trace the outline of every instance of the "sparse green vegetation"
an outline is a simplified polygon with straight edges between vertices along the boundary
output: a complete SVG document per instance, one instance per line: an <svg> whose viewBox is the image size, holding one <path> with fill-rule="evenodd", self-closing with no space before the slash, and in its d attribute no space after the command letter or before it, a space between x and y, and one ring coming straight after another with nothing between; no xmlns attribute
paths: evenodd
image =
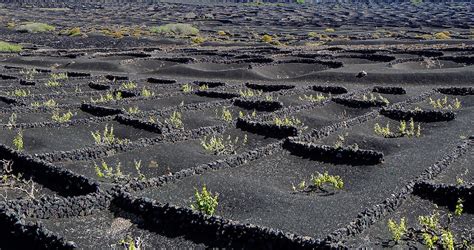
<svg viewBox="0 0 474 250"><path fill-rule="evenodd" d="M136 107L129 107L126 109L123 108L122 110L127 113L130 114L137 114L141 112L139 108L137 107L139 106L134 106Z"/></svg>
<svg viewBox="0 0 474 250"><path fill-rule="evenodd" d="M141 92L141 96L146 97L151 97L155 95L155 93L150 90L149 90L145 87L143 87Z"/></svg>
<svg viewBox="0 0 474 250"><path fill-rule="evenodd" d="M181 86L181 88L182 92L187 93L189 93L193 91L193 86L192 88L191 84L188 83Z"/></svg>
<svg viewBox="0 0 474 250"><path fill-rule="evenodd" d="M9 95L17 97L26 97L30 95L31 94L30 90L26 89L16 89L8 93Z"/></svg>
<svg viewBox="0 0 474 250"><path fill-rule="evenodd" d="M16 150L21 151L24 149L23 132L22 130L19 130L16 135L13 139L13 145Z"/></svg>
<svg viewBox="0 0 474 250"><path fill-rule="evenodd" d="M273 123L277 126L288 126L301 127L305 125L297 118L292 116L291 117L287 117L286 115L282 117L274 117L273 119Z"/></svg>
<svg viewBox="0 0 474 250"><path fill-rule="evenodd" d="M193 204L191 206L192 209L199 211L208 215L213 215L215 212L218 205L218 194L214 195L210 192L207 189L206 185L205 184L202 188L201 192L199 192L199 190L195 188L195 195L194 193L195 200Z"/></svg>
<svg viewBox="0 0 474 250"><path fill-rule="evenodd" d="M41 102L36 101L32 103L31 102L31 106L37 108L41 107L45 107L52 108L57 106L57 102L53 99L48 99L50 100L45 101L41 103Z"/></svg>
<svg viewBox="0 0 474 250"><path fill-rule="evenodd" d="M60 32L62 35L71 36L69 37L74 37L81 36L82 34L81 29L79 27L75 27L73 28L64 30Z"/></svg>
<svg viewBox="0 0 474 250"><path fill-rule="evenodd" d="M308 95L304 94L303 96L298 96L299 100L313 102L311 103L316 103L321 102L327 99L329 97L325 97L324 95L317 93L319 94L313 95L312 94Z"/></svg>
<svg viewBox="0 0 474 250"><path fill-rule="evenodd" d="M460 216L462 215L464 206L463 207L464 200L460 198L459 197L456 203L455 210L455 214L456 216Z"/></svg>
<svg viewBox="0 0 474 250"><path fill-rule="evenodd" d="M200 30L196 28L189 24L181 23L176 23L174 24L168 24L156 27L151 28L150 31L152 33L169 36L194 36L198 34Z"/></svg>
<svg viewBox="0 0 474 250"><path fill-rule="evenodd" d="M128 142L128 140L126 139L122 139L116 138L114 134L114 130L113 126L108 127L108 123L105 127L103 132L101 133L102 132L98 130L95 132L91 132L91 133L96 145L104 145L119 144L123 144Z"/></svg>
<svg viewBox="0 0 474 250"><path fill-rule="evenodd" d="M203 37L199 36L194 36L196 37L192 37L191 40L194 44L200 44L206 41L207 40Z"/></svg>
<svg viewBox="0 0 474 250"><path fill-rule="evenodd" d="M37 23L34 22L30 23L26 23L21 25L16 28L17 31L31 33L41 33L53 31L55 30L55 27L44 23Z"/></svg>
<svg viewBox="0 0 474 250"><path fill-rule="evenodd" d="M4 41L0 41L0 52L9 52L14 53L21 52L23 48L21 45L14 44L5 42Z"/></svg>
<svg viewBox="0 0 474 250"><path fill-rule="evenodd" d="M104 97L101 93L100 96L98 99L91 97L91 102L94 103L101 103L113 101L117 101L122 100L122 94L121 92L117 92L114 94L112 92L106 93Z"/></svg>
<svg viewBox="0 0 474 250"><path fill-rule="evenodd" d="M337 175L330 175L327 171L322 174L318 173L311 175L310 181L311 185L308 185L304 179L296 186L292 184L292 188L294 192L307 192L320 191L327 192L331 190L335 191L336 190L340 190L344 188L344 183L341 177Z"/></svg>
<svg viewBox="0 0 474 250"><path fill-rule="evenodd" d="M204 90L208 90L209 88L207 84L202 84L204 85L199 86L199 90L203 91Z"/></svg>
<svg viewBox="0 0 474 250"><path fill-rule="evenodd" d="M70 121L74 115L71 111L69 111L65 113L62 114L58 111L54 111L51 118L52 118L52 120L57 122L62 123Z"/></svg>
<svg viewBox="0 0 474 250"><path fill-rule="evenodd" d="M246 145L248 140L247 135L245 135L239 144L239 137L232 138L229 134L226 138L222 134L217 136L211 136L208 140L207 136L201 139L201 144L204 149L205 150L211 153L218 155L235 154L237 149L241 146Z"/></svg>
<svg viewBox="0 0 474 250"><path fill-rule="evenodd" d="M174 111L170 116L169 118L165 119L165 123L172 126L173 128L178 129L183 129L184 127L184 125L182 121L182 116L180 112L176 111Z"/></svg>
<svg viewBox="0 0 474 250"><path fill-rule="evenodd" d="M119 179L120 179L124 177L122 172L121 169L121 163L119 162L115 168L113 166L109 166L105 161L102 161L100 165L98 165L95 163L94 167L96 174L99 178Z"/></svg>
<svg viewBox="0 0 474 250"><path fill-rule="evenodd" d="M40 72L35 69L29 69L23 70L23 68L20 72L20 74L24 75L25 80L33 80L35 76L35 75L40 74L38 73Z"/></svg>
<svg viewBox="0 0 474 250"><path fill-rule="evenodd" d="M438 32L434 34L434 38L438 40L444 40L451 39L451 35L449 31L441 31L443 32Z"/></svg>
<svg viewBox="0 0 474 250"><path fill-rule="evenodd" d="M420 137L421 135L421 125L419 122L416 126L412 117L409 121L409 129L407 126L407 122L403 120L399 122L398 131L398 133L393 132L390 128L390 123L389 125L388 121L386 126L382 126L378 123L375 123L374 128L374 133L377 135L382 136L386 138L392 138L405 136L408 137Z"/></svg>
<svg viewBox="0 0 474 250"><path fill-rule="evenodd" d="M125 82L121 84L120 89L127 90L132 90L137 88L137 84L133 82Z"/></svg>
<svg viewBox="0 0 474 250"><path fill-rule="evenodd" d="M217 109L215 110L216 114L216 117L219 119L229 123L233 121L233 116L231 112L227 107L223 107L221 111L219 113L219 109Z"/></svg>
<svg viewBox="0 0 474 250"><path fill-rule="evenodd" d="M9 118L7 125L8 128L11 129L15 126L16 126L17 122L17 115L16 113L12 113Z"/></svg>
<svg viewBox="0 0 474 250"><path fill-rule="evenodd" d="M392 234L392 239L397 243L400 241L403 236L407 233L406 220L405 218L401 218L400 223L397 224L394 220L390 219L389 218L388 223L387 225L391 234Z"/></svg>
<svg viewBox="0 0 474 250"><path fill-rule="evenodd" d="M444 98L440 98L436 99L435 100L430 97L429 99L429 103L434 109L447 110L459 110L462 106L462 105L458 98L456 98L453 100L448 100L448 98L446 95Z"/></svg>
<svg viewBox="0 0 474 250"><path fill-rule="evenodd" d="M362 97L362 100L365 101L376 101L378 100L383 102L388 105L390 103L388 99L379 94L377 96L372 93L371 93L367 96L365 93Z"/></svg>
<svg viewBox="0 0 474 250"><path fill-rule="evenodd" d="M242 90L239 90L239 92L240 96L245 98L249 97L253 97L260 96L263 94L263 91L259 90L258 91L254 91L251 89L246 89Z"/></svg>
<svg viewBox="0 0 474 250"><path fill-rule="evenodd" d="M273 41L273 37L270 35L267 34L263 35L261 39L262 39L263 42L267 43L271 43Z"/></svg>
<svg viewBox="0 0 474 250"><path fill-rule="evenodd" d="M128 234L125 238L120 240L119 243L119 244L127 250L141 250L143 245L143 239L142 241L141 237L136 237L135 239L129 235Z"/></svg>

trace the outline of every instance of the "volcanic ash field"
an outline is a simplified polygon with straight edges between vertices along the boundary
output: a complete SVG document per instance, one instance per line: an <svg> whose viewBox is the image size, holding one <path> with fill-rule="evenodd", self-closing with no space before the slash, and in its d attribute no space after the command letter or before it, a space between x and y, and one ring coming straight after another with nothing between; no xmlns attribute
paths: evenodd
<svg viewBox="0 0 474 250"><path fill-rule="evenodd" d="M474 211L474 15L472 3L316 4L248 4L106 3L33 3L20 0L0 5L0 249L68 249L243 248L258 249L379 248L474 249Z"/></svg>

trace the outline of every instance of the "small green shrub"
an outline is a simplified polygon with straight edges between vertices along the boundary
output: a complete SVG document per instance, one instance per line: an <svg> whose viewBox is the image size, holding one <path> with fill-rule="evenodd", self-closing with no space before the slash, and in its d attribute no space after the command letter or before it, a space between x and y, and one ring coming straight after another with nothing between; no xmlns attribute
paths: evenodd
<svg viewBox="0 0 474 250"><path fill-rule="evenodd" d="M23 70L23 68L20 72L20 74L24 75L24 78L27 80L33 80L35 76L35 75L40 74L38 73L40 72L35 69L29 69Z"/></svg>
<svg viewBox="0 0 474 250"><path fill-rule="evenodd" d="M219 111L218 109L215 110L216 114L216 117L219 119L229 123L233 121L233 117L231 111L227 108L225 107L224 106L220 112Z"/></svg>
<svg viewBox="0 0 474 250"><path fill-rule="evenodd" d="M24 131L20 130L16 133L18 134L13 138L13 145L16 150L21 151L24 149L23 134L23 132Z"/></svg>
<svg viewBox="0 0 474 250"><path fill-rule="evenodd" d="M448 250L453 250L455 249L454 245L455 245L454 237L451 231L447 230L442 230L441 239L443 249Z"/></svg>
<svg viewBox="0 0 474 250"><path fill-rule="evenodd" d="M67 80L68 78L68 77L67 73L51 73L50 75L50 79L53 80Z"/></svg>
<svg viewBox="0 0 474 250"><path fill-rule="evenodd" d="M438 32L434 34L434 38L438 40L444 40L451 39L451 35L449 31L444 31L442 32Z"/></svg>
<svg viewBox="0 0 474 250"><path fill-rule="evenodd" d="M205 184L202 188L201 192L199 192L199 190L195 188L195 193L194 195L195 199L194 204L191 205L191 208L198 211L202 212L208 215L213 215L215 212L218 205L218 194L214 195L210 192L207 189L206 185Z"/></svg>
<svg viewBox="0 0 474 250"><path fill-rule="evenodd" d="M311 181L314 186L319 189L323 189L324 184L325 185L329 185L333 188L338 190L343 188L344 187L344 183L341 177L333 175L329 175L328 172L324 172L324 174L318 173L316 175L312 175L311 177Z"/></svg>
<svg viewBox="0 0 474 250"><path fill-rule="evenodd" d="M189 24L180 23L176 23L174 24L169 24L163 25L156 27L152 27L150 30L151 33L154 33L162 35L171 36L194 36L198 34L200 30L196 28Z"/></svg>
<svg viewBox="0 0 474 250"><path fill-rule="evenodd" d="M127 90L132 90L137 88L137 84L133 82L124 82L123 84L122 82L120 89Z"/></svg>
<svg viewBox="0 0 474 250"><path fill-rule="evenodd" d="M91 132L91 133L96 145L102 145L121 144L126 143L129 141L126 139L122 139L116 138L114 134L114 130L113 126L108 127L108 123L105 127L104 131L101 133L102 132L98 130L95 132Z"/></svg>
<svg viewBox="0 0 474 250"><path fill-rule="evenodd" d="M141 92L141 96L146 97L151 97L155 95L155 93L151 91L144 87L143 87Z"/></svg>
<svg viewBox="0 0 474 250"><path fill-rule="evenodd" d="M143 246L143 240L139 237L135 238L135 239L129 235L128 234L125 238L120 240L119 243L119 244L127 250L141 250Z"/></svg>
<svg viewBox="0 0 474 250"><path fill-rule="evenodd" d="M128 109L124 109L124 107L122 110L127 113L130 114L137 114L141 112L139 108L137 107L139 106L134 106L136 107L128 107Z"/></svg>
<svg viewBox="0 0 474 250"><path fill-rule="evenodd" d="M313 102L311 103L316 103L321 102L327 99L328 98L321 94L311 95L313 94L309 95L304 94L303 96L298 96L299 100Z"/></svg>
<svg viewBox="0 0 474 250"><path fill-rule="evenodd" d="M462 215L464 206L463 207L464 200L460 198L459 198L456 203L455 210L455 215L458 216Z"/></svg>
<svg viewBox="0 0 474 250"><path fill-rule="evenodd" d="M367 101L375 101L379 100L383 102L388 105L389 104L390 104L389 100L381 95L379 93L377 96L372 93L371 93L367 96L365 93L362 97L362 100Z"/></svg>
<svg viewBox="0 0 474 250"><path fill-rule="evenodd" d="M409 122L409 128L407 128L406 121L400 121L399 129L399 133L403 136L412 137L420 137L421 135L421 126L419 122L418 125L415 129L415 124L413 118L411 118Z"/></svg>
<svg viewBox="0 0 474 250"><path fill-rule="evenodd" d="M218 136L213 136L209 138L205 137L201 140L201 144L204 149L205 150L214 154L219 155L231 154L235 154L239 146L239 137L235 137L233 140L230 135L226 138L222 135ZM244 135L244 137L241 143L241 147L242 146L246 145L248 140L247 135Z"/></svg>
<svg viewBox="0 0 474 250"><path fill-rule="evenodd" d="M288 126L301 127L305 125L297 118L292 116L293 117L287 117L285 114L285 116L281 118L279 117L274 117L273 119L273 123L277 126L281 127L282 126Z"/></svg>
<svg viewBox="0 0 474 250"><path fill-rule="evenodd" d="M271 43L273 41L273 37L270 35L267 34L263 35L261 39L262 39L263 42L267 43Z"/></svg>
<svg viewBox="0 0 474 250"><path fill-rule="evenodd" d="M387 121L387 125L384 127L383 127L378 123L377 122L374 126L374 131L376 135L382 136L386 138L388 138L393 137L393 133L390 129L389 123Z"/></svg>
<svg viewBox="0 0 474 250"><path fill-rule="evenodd" d="M260 96L263 94L263 91L259 90L258 91L254 91L250 89L246 89L242 90L239 90L239 92L240 96L245 98L249 97L253 97Z"/></svg>
<svg viewBox="0 0 474 250"><path fill-rule="evenodd" d="M435 109L446 110L459 110L462 106L462 105L458 98L456 98L453 100L448 100L448 97L446 96L443 98L439 98L435 100L433 100L430 96L429 100L429 104Z"/></svg>
<svg viewBox="0 0 474 250"><path fill-rule="evenodd" d="M45 84L45 86L50 87L57 87L61 86L61 83L59 81L55 80L48 80Z"/></svg>
<svg viewBox="0 0 474 250"><path fill-rule="evenodd" d="M191 92L193 91L193 87L189 84L188 83L181 86L181 88L182 92L187 93Z"/></svg>
<svg viewBox="0 0 474 250"><path fill-rule="evenodd" d="M124 177L124 176L121 170L121 163L119 162L115 168L113 166L109 166L105 161L102 161L100 165L98 165L95 163L94 167L96 174L99 178L119 179L120 179Z"/></svg>
<svg viewBox="0 0 474 250"><path fill-rule="evenodd" d="M15 126L16 126L17 122L17 115L16 113L12 113L9 118L7 125L8 128L11 129Z"/></svg>
<svg viewBox="0 0 474 250"><path fill-rule="evenodd" d="M165 123L170 125L174 128L176 129L180 129L184 128L184 125L182 121L182 116L180 112L176 111L174 111L170 116L169 118L165 119Z"/></svg>
<svg viewBox="0 0 474 250"><path fill-rule="evenodd" d="M38 101L31 103L31 106L37 108L41 107L45 107L52 108L57 106L57 102L53 99L48 99L50 100L45 101L41 103L42 102L36 102Z"/></svg>
<svg viewBox="0 0 474 250"><path fill-rule="evenodd" d="M17 27L16 30L20 32L35 33L40 33L54 31L55 29L55 27L44 23L27 23Z"/></svg>
<svg viewBox="0 0 474 250"><path fill-rule="evenodd" d="M206 39L205 38L200 36L195 36L197 37L192 37L191 40L194 44L200 44L206 41Z"/></svg>
<svg viewBox="0 0 474 250"><path fill-rule="evenodd" d="M71 36L69 37L74 37L81 36L82 34L82 33L79 27L74 27L76 28L67 29L62 31L61 34L62 35Z"/></svg>
<svg viewBox="0 0 474 250"><path fill-rule="evenodd" d="M209 88L207 84L202 84L204 85L199 86L199 90L203 91L204 90L208 90Z"/></svg>
<svg viewBox="0 0 474 250"><path fill-rule="evenodd" d="M94 103L101 103L113 101L117 101L122 100L122 93L120 92L116 92L115 94L111 92L107 93L106 93L104 97L101 93L100 96L98 99L91 97L91 102Z"/></svg>
<svg viewBox="0 0 474 250"><path fill-rule="evenodd" d="M26 89L27 90L23 89L16 89L11 92L9 92L9 95L17 97L26 97L30 95L31 94L30 90Z"/></svg>
<svg viewBox="0 0 474 250"><path fill-rule="evenodd" d="M407 233L406 222L405 218L401 218L400 222L398 225L394 220L390 219L388 221L388 226L389 230L392 235L392 238L397 244L403 236Z"/></svg>
<svg viewBox="0 0 474 250"><path fill-rule="evenodd" d="M61 114L57 111L54 111L51 118L52 118L52 120L57 122L62 123L70 121L74 115L71 111L69 111L65 113Z"/></svg>
<svg viewBox="0 0 474 250"><path fill-rule="evenodd" d="M14 44L5 42L4 41L0 41L0 52L10 52L15 53L23 51L21 50L23 49L21 45Z"/></svg>

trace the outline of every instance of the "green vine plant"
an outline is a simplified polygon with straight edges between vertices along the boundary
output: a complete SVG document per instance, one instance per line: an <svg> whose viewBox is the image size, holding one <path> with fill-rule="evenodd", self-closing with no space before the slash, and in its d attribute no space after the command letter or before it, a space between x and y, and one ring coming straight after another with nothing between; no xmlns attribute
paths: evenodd
<svg viewBox="0 0 474 250"><path fill-rule="evenodd" d="M62 85L61 80L67 80L68 78L67 74L65 73L54 73L50 74L50 78L45 84L45 86L50 87L58 87Z"/></svg>
<svg viewBox="0 0 474 250"><path fill-rule="evenodd" d="M218 194L213 195L210 191L208 191L206 186L205 184L202 188L201 192L199 192L199 190L195 188L195 191L194 196L195 200L192 205L191 203L191 208L198 211L208 215L214 215L217 207L218 205Z"/></svg>
<svg viewBox="0 0 474 250"><path fill-rule="evenodd" d="M402 237L407 233L406 220L403 216L398 224L393 220L391 219L389 219L387 225L390 232L392 236L393 241L398 244Z"/></svg>
<svg viewBox="0 0 474 250"><path fill-rule="evenodd" d="M56 101L53 99L49 99L49 100L42 102L43 103L37 101L32 103L31 104L32 107L37 108L43 107L52 108L56 107L58 105Z"/></svg>
<svg viewBox="0 0 474 250"><path fill-rule="evenodd" d="M199 86L199 90L202 91L210 89L208 88L210 87L206 84L202 84L204 85Z"/></svg>
<svg viewBox="0 0 474 250"><path fill-rule="evenodd" d="M141 96L146 97L146 98L154 96L156 94L153 91L149 90L145 87L143 87L141 91Z"/></svg>
<svg viewBox="0 0 474 250"><path fill-rule="evenodd" d="M458 98L456 98L453 100L448 100L448 96L444 96L444 98L432 99L430 96L429 100L429 104L433 107L431 108L442 110L457 110L461 109L462 105Z"/></svg>
<svg viewBox="0 0 474 250"><path fill-rule="evenodd" d="M308 95L304 94L303 96L298 96L299 100L303 101L307 101L313 103L318 103L323 101L331 97L332 96L327 97L322 94L319 93L315 95L312 94Z"/></svg>
<svg viewBox="0 0 474 250"><path fill-rule="evenodd" d="M465 202L462 198L458 198L458 199L455 206L455 210L454 214L457 216L461 216L463 212L464 207L463 204Z"/></svg>
<svg viewBox="0 0 474 250"><path fill-rule="evenodd" d="M239 118L254 118L258 115L257 114L256 110L253 110L252 113L248 114L244 113L246 112L240 111L239 112Z"/></svg>
<svg viewBox="0 0 474 250"><path fill-rule="evenodd" d="M122 109L123 112L130 114L139 114L141 112L139 108L137 107L139 106L136 106L132 107L128 107L127 109L123 108Z"/></svg>
<svg viewBox="0 0 474 250"><path fill-rule="evenodd" d="M30 90L26 89L27 90L23 89L16 89L10 92L7 93L11 96L20 97L26 97L30 95L31 94Z"/></svg>
<svg viewBox="0 0 474 250"><path fill-rule="evenodd" d="M114 167L108 164L104 161L102 160L101 164L94 163L94 169L96 173L97 177L101 178L110 179L114 181L119 181L132 179L131 178L129 174L125 175L122 171L122 166L121 162L118 162L116 166ZM136 171L138 180L144 180L147 178L146 177L141 171L142 166L141 161L134 160L134 166L133 166Z"/></svg>
<svg viewBox="0 0 474 250"><path fill-rule="evenodd" d="M464 176L465 176L469 173L469 169L466 168L465 171L460 174L456 176L456 184L458 185L462 185L466 182L464 180Z"/></svg>
<svg viewBox="0 0 474 250"><path fill-rule="evenodd" d="M296 127L302 130L308 129L305 127L303 122L294 116L288 117L286 115L282 117L273 116L273 124L274 124L279 127L286 126L291 126Z"/></svg>
<svg viewBox="0 0 474 250"><path fill-rule="evenodd" d="M167 124L171 126L176 129L183 129L184 127L184 125L182 119L182 115L180 112L176 111L174 111L170 116L169 118L165 119L165 124Z"/></svg>
<svg viewBox="0 0 474 250"><path fill-rule="evenodd" d="M231 123L233 121L233 117L232 113L227 107L223 107L220 111L217 108L215 111L217 119L222 120L228 123Z"/></svg>
<svg viewBox="0 0 474 250"><path fill-rule="evenodd" d="M45 83L46 88L47 87L60 87L62 85L60 81L51 79L49 80Z"/></svg>
<svg viewBox="0 0 474 250"><path fill-rule="evenodd" d="M255 97L264 95L262 90L253 91L255 90L249 89L243 89L239 90L239 95L244 98Z"/></svg>
<svg viewBox="0 0 474 250"><path fill-rule="evenodd" d="M364 94L362 97L362 100L365 101L377 101L377 100L381 101L386 104L390 104L389 100L381 95L380 94L376 95L375 95L372 93L371 93L368 95Z"/></svg>
<svg viewBox="0 0 474 250"><path fill-rule="evenodd" d="M447 249L451 250L458 249L472 249L473 247L471 236L461 235L461 240L457 241L456 240L453 233L449 228L453 220L451 214L448 214L447 224L441 224L441 218L439 212L434 212L429 215L423 215L418 217L418 228L408 228L405 218L402 218L399 224L390 219L387 224L388 228L392 235L392 239L396 244L400 244L400 240L413 241L418 241L424 245L427 249Z"/></svg>
<svg viewBox="0 0 474 250"><path fill-rule="evenodd" d="M24 150L23 132L22 130L19 130L13 139L13 143L12 141L14 147L17 151L21 151Z"/></svg>
<svg viewBox="0 0 474 250"><path fill-rule="evenodd" d="M407 137L420 137L421 135L421 123L415 124L415 123L412 117L409 121L408 125L407 127L407 122L403 120L399 121L398 132L395 132L391 130L389 122L387 122L386 126L382 126L378 123L375 123L374 128L374 133L377 135L387 138L393 138L406 136Z"/></svg>
<svg viewBox="0 0 474 250"><path fill-rule="evenodd" d="M239 148L244 146L248 143L248 138L246 133L241 141L238 137L232 138L229 134L226 138L224 135L214 135L209 138L205 136L201 141L201 145L205 151L209 152L216 155L224 155L235 154Z"/></svg>
<svg viewBox="0 0 474 250"><path fill-rule="evenodd" d="M343 148L346 141L346 137L348 137L348 133L344 133L346 134L341 134L337 136L336 141L334 143L334 148L339 149L339 148ZM359 145L356 143L355 143L348 146L346 147L353 150L357 150L359 149Z"/></svg>
<svg viewBox="0 0 474 250"><path fill-rule="evenodd" d="M127 236L119 241L118 244L124 248L126 250L139 250L143 249L144 242L142 238L140 237L133 238L132 236L128 235Z"/></svg>
<svg viewBox="0 0 474 250"><path fill-rule="evenodd" d="M57 111L53 111L52 117L51 117L53 121L61 123L64 123L70 121L75 114L70 111L67 112L62 114Z"/></svg>
<svg viewBox="0 0 474 250"><path fill-rule="evenodd" d="M121 84L120 89L125 90L132 90L137 88L137 84L133 82L125 82Z"/></svg>
<svg viewBox="0 0 474 250"><path fill-rule="evenodd" d="M95 98L91 97L91 99L90 99L92 103L101 103L113 101L119 101L123 99L122 97L122 93L120 92L116 92L115 94L111 92L109 92L104 95L100 94L99 98Z"/></svg>
<svg viewBox="0 0 474 250"><path fill-rule="evenodd" d="M124 144L129 142L129 140L127 139L122 139L116 138L114 134L114 130L113 126L108 127L108 123L105 127L104 131L102 132L98 130L94 132L91 132L91 133L96 145L105 145L120 144Z"/></svg>
<svg viewBox="0 0 474 250"><path fill-rule="evenodd" d="M181 86L181 91L185 93L189 93L193 91L193 88L191 84L187 83Z"/></svg>
<svg viewBox="0 0 474 250"><path fill-rule="evenodd" d="M293 183L292 186L293 192L297 193L298 192L309 193L313 192L318 191L326 193L333 193L344 188L344 181L340 176L336 175L330 175L327 171L322 174L317 172L315 175L311 175L310 184L307 184L306 180L302 180L296 187Z"/></svg>
<svg viewBox="0 0 474 250"><path fill-rule="evenodd" d="M16 113L12 113L9 118L8 120L7 127L7 128L11 130L12 129L16 126L17 122L17 115Z"/></svg>
<svg viewBox="0 0 474 250"><path fill-rule="evenodd" d="M14 174L13 167L13 161L7 160L0 160L0 164L3 166L0 169L0 187L5 190L5 194L0 194L0 197L5 201L9 200L8 194L8 190L20 191L21 193L26 194L27 199L35 200L42 197L38 195L41 191L41 187L38 187L35 182L31 179L27 180L23 178L21 173Z"/></svg>
<svg viewBox="0 0 474 250"><path fill-rule="evenodd" d="M39 71L35 69L25 69L27 70L22 69L20 72L20 74L22 74L24 76L25 80L30 81L34 79L37 74L39 74Z"/></svg>

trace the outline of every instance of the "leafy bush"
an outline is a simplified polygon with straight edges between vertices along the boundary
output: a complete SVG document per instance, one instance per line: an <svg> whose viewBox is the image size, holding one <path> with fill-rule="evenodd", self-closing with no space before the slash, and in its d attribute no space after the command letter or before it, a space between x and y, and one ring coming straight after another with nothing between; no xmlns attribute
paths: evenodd
<svg viewBox="0 0 474 250"><path fill-rule="evenodd" d="M463 207L464 200L460 198L459 198L456 203L455 210L455 215L458 216L462 215L464 206Z"/></svg>
<svg viewBox="0 0 474 250"><path fill-rule="evenodd" d="M219 115L219 109L217 109L215 110L217 118L226 122L230 122L229 123L233 121L233 117L231 112L228 108L224 107L223 107Z"/></svg>
<svg viewBox="0 0 474 250"><path fill-rule="evenodd" d="M20 45L9 43L2 41L0 41L0 52L21 52L22 50L22 46Z"/></svg>
<svg viewBox="0 0 474 250"><path fill-rule="evenodd" d="M128 142L128 140L126 139L122 139L116 138L114 134L114 129L111 125L109 130L108 123L105 127L104 131L101 133L102 132L98 130L95 132L91 132L91 133L96 145L105 145L118 144L122 144Z"/></svg>
<svg viewBox="0 0 474 250"><path fill-rule="evenodd" d="M215 213L218 203L218 194L214 195L210 192L207 189L206 185L204 185L201 192L199 192L195 187L195 193L194 195L195 199L194 204L191 205L191 208L209 215L213 215Z"/></svg>
<svg viewBox="0 0 474 250"><path fill-rule="evenodd" d="M146 97L151 97L155 95L155 93L149 90L145 87L143 87L141 92L141 96Z"/></svg>
<svg viewBox="0 0 474 250"><path fill-rule="evenodd" d="M192 88L191 84L187 83L181 86L181 88L182 92L187 93L192 92L193 90L193 86Z"/></svg>
<svg viewBox="0 0 474 250"><path fill-rule="evenodd" d="M335 189L341 189L344 187L344 183L341 177L340 176L330 175L326 171L324 174L318 173L317 174L313 176L312 174L311 178L311 181L315 187L316 187L322 190L324 185L328 184L331 186Z"/></svg>
<svg viewBox="0 0 474 250"><path fill-rule="evenodd" d="M54 31L55 29L55 27L44 23L28 23L21 25L16 28L17 31L31 33L40 33Z"/></svg>
<svg viewBox="0 0 474 250"><path fill-rule="evenodd" d="M115 179L119 179L123 177L123 174L121 170L121 163L119 162L115 168L115 170L113 166L109 166L105 161L102 161L100 166L95 163L94 168L96 173L99 178L106 178Z"/></svg>
<svg viewBox="0 0 474 250"><path fill-rule="evenodd" d="M267 34L266 34L262 36L262 41L266 43L269 43L273 41L273 37Z"/></svg>
<svg viewBox="0 0 474 250"><path fill-rule="evenodd" d="M149 32L162 35L173 36L194 36L198 34L200 30L196 28L189 24L181 23L176 23L174 24L169 24L163 25L156 27L151 28Z"/></svg>

